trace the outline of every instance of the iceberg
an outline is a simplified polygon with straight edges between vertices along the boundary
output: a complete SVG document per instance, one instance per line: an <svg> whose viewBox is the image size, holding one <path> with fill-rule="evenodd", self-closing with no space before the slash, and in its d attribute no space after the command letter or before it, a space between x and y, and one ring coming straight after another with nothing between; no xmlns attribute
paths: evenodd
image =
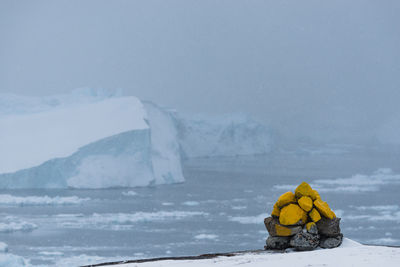
<svg viewBox="0 0 400 267"><path fill-rule="evenodd" d="M7 253L0 253L0 266L15 267L28 266L32 266L29 262L28 260L24 259L24 258L13 254Z"/></svg>
<svg viewBox="0 0 400 267"><path fill-rule="evenodd" d="M16 103L14 113L10 106L5 105L0 111L0 188L98 188L143 186L166 183L180 182L184 180L181 169L179 151L173 126L173 121L155 105L148 105L148 113L140 100L133 96L123 97L114 94L98 93L97 91L83 90L80 95L78 90L71 95L41 98L18 97L9 95L0 97L0 102L4 102L11 97L10 103ZM163 127L162 132L158 133L159 127ZM155 130L150 129L151 124Z"/></svg>
<svg viewBox="0 0 400 267"><path fill-rule="evenodd" d="M155 184L160 184L178 182L183 182L184 178L182 172L180 150L180 144L178 138L178 132L175 125L173 114L167 110L160 107L150 102L143 102L148 116L148 121L150 128L150 137L152 144L151 149L153 170L155 179Z"/></svg>
<svg viewBox="0 0 400 267"><path fill-rule="evenodd" d="M271 151L273 143L271 131L267 127L244 114L229 114L227 115L213 116L213 117L201 115L189 116L182 116L176 115L175 119L179 135L179 140L183 156L186 158L226 156L253 155L258 154L266 154Z"/></svg>
<svg viewBox="0 0 400 267"><path fill-rule="evenodd" d="M171 110L160 107L153 103L140 100L133 96L122 96L120 91L101 90L84 88L74 91L70 94L41 97L32 97L12 95L0 95L0 188L10 189L27 188L83 188L96 189L103 188L144 186L183 182L184 178L182 171L181 158L185 158L265 154L271 151L272 143L271 132L263 125L243 114L218 116L182 116Z"/></svg>

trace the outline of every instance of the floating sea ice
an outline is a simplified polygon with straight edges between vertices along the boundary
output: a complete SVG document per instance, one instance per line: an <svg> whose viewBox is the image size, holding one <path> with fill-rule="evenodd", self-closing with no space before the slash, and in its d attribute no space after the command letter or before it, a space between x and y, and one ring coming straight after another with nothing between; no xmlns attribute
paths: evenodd
<svg viewBox="0 0 400 267"><path fill-rule="evenodd" d="M57 197L41 196L25 196L23 197L6 194L0 194L0 205L17 205L22 206L45 205L73 205L80 204L86 201L90 201L90 198L80 198L76 196L63 197L55 196Z"/></svg>

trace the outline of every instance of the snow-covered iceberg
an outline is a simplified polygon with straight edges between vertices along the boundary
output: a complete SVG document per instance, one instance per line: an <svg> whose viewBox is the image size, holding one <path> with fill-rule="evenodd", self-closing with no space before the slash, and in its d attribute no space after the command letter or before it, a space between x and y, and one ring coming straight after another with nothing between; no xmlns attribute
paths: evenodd
<svg viewBox="0 0 400 267"><path fill-rule="evenodd" d="M199 115L191 116L184 116L176 115L175 118L179 135L179 140L182 151L184 157L190 158L199 157L228 156L248 155L261 154L265 154L270 152L273 144L271 132L267 127L244 114L228 114L230 115L210 116Z"/></svg>
<svg viewBox="0 0 400 267"><path fill-rule="evenodd" d="M124 96L118 91L79 89L69 94L44 97L31 97L11 95L0 95L0 188L99 188L144 186L178 182L184 181L181 164L181 158L265 154L271 150L272 142L270 131L264 126L245 115L205 116L182 116L173 111L158 106L150 102L143 102L132 96Z"/></svg>
<svg viewBox="0 0 400 267"><path fill-rule="evenodd" d="M151 140L152 144L151 149L153 170L156 184L170 183L175 182L180 182L185 181L182 172L180 150L180 146L178 138L178 134L172 113L165 110L150 102L143 102L149 119L148 121L150 128Z"/></svg>
<svg viewBox="0 0 400 267"><path fill-rule="evenodd" d="M177 149L174 129L168 128L168 123L173 124L156 105L152 105L148 113L140 100L135 97L122 97L106 94L99 94L98 91L84 90L81 92L75 92L71 95L51 97L42 99L7 95L0 97L0 103L15 103L15 111L8 105L4 105L0 110L0 188L98 188L146 186L152 184L179 182L184 180L181 170L179 149ZM156 134L158 125L164 125L163 134ZM154 127L154 133L150 126Z"/></svg>

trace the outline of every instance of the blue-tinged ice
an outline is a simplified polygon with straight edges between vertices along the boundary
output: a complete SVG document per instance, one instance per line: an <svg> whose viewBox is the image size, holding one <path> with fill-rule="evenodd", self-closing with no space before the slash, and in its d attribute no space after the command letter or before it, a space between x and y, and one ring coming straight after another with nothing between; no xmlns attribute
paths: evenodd
<svg viewBox="0 0 400 267"><path fill-rule="evenodd" d="M173 121L153 104L149 110L149 116L141 101L135 97L124 97L93 94L85 90L80 101L72 101L70 96L47 97L56 101L52 104L27 97L18 99L20 107L13 114L10 108L4 109L0 116L0 188L99 188L144 186L165 183L180 182L184 180L181 170L179 150ZM28 105L22 109L24 98ZM154 131L151 130L149 125L153 125ZM32 101L38 105L29 105ZM78 95L71 98L79 99Z"/></svg>
<svg viewBox="0 0 400 267"><path fill-rule="evenodd" d="M30 97L10 95L0 95L0 188L100 188L145 186L180 182L184 181L180 157L203 157L263 154L270 152L272 145L271 133L268 128L245 115L207 116L182 116L175 112L158 106L149 102L143 102L132 96L124 96L118 91L83 89L74 91L70 94L44 97Z"/></svg>
<svg viewBox="0 0 400 267"><path fill-rule="evenodd" d="M197 115L193 116L181 116L177 115L176 120L177 126L179 133L179 141L184 157L190 158L201 157L226 156L251 155L258 154L266 154L270 152L273 146L273 141L271 131L269 128L244 114L227 114L229 115L212 116Z"/></svg>

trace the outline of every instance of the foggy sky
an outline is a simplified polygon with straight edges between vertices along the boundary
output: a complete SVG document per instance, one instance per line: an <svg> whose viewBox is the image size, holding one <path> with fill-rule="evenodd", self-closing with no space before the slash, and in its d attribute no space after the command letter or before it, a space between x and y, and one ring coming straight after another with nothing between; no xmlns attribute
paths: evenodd
<svg viewBox="0 0 400 267"><path fill-rule="evenodd" d="M18 1L0 0L0 93L39 95L62 93L80 87L122 88L125 93L185 112L206 112L210 113L247 112L288 136L311 137L327 141L337 139L348 140L372 138L374 132L386 119L399 113L400 83L400 1L345 0L341 1L232 1L183 0L103 1Z"/></svg>

